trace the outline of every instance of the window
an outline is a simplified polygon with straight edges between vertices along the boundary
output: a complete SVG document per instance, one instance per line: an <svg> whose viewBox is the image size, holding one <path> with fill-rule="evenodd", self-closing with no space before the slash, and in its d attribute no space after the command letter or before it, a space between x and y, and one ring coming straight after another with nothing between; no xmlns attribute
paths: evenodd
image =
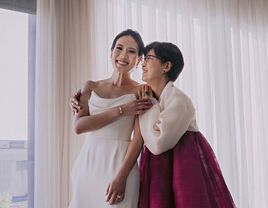
<svg viewBox="0 0 268 208"><path fill-rule="evenodd" d="M35 15L8 10L0 9L0 26L1 30L0 37L0 92L1 98L0 107L2 114L0 117L0 194L11 196L11 208L33 208L33 171L34 151L33 147L34 137L34 79L35 53Z"/></svg>

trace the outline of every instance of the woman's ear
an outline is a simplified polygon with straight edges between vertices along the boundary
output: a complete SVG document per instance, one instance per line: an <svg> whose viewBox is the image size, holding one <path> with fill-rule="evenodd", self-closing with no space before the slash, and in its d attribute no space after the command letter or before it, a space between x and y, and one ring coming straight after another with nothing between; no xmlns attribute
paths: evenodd
<svg viewBox="0 0 268 208"><path fill-rule="evenodd" d="M169 71L170 71L170 70L172 66L172 64L169 60L167 63L166 61L163 65L163 72L165 73Z"/></svg>

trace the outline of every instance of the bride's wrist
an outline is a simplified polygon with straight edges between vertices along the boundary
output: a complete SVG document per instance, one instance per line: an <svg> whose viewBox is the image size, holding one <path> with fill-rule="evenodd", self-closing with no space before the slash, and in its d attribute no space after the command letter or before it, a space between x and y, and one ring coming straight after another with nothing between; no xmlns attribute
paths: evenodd
<svg viewBox="0 0 268 208"><path fill-rule="evenodd" d="M128 175L129 174L125 171L121 170L116 174L115 178L116 180L123 181L127 179Z"/></svg>

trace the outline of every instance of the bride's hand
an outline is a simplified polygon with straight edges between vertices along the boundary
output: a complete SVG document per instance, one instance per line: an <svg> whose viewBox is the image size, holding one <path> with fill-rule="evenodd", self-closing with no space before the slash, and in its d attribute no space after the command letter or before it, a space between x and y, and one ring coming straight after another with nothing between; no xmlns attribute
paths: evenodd
<svg viewBox="0 0 268 208"><path fill-rule="evenodd" d="M152 103L150 99L149 98L146 98L142 99L136 100L120 106L122 110L122 115L125 116L130 116L139 115L143 113L147 110L151 108L152 107Z"/></svg>
<svg viewBox="0 0 268 208"><path fill-rule="evenodd" d="M119 202L123 201L124 197L125 190L126 184L126 178L121 178L117 177L110 183L109 184L106 193L106 200L110 205L119 203Z"/></svg>

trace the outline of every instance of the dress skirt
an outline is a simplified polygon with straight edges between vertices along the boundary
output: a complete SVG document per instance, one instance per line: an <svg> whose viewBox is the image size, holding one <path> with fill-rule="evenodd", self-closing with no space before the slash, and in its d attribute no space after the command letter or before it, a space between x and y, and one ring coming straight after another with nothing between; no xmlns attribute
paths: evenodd
<svg viewBox="0 0 268 208"><path fill-rule="evenodd" d="M145 146L141 156L140 167L140 174L141 180L140 187L139 208L223 208L231 208L236 207L224 179L214 153L208 142L200 132L195 132L187 131L182 137L174 148L159 155L153 155Z"/></svg>

